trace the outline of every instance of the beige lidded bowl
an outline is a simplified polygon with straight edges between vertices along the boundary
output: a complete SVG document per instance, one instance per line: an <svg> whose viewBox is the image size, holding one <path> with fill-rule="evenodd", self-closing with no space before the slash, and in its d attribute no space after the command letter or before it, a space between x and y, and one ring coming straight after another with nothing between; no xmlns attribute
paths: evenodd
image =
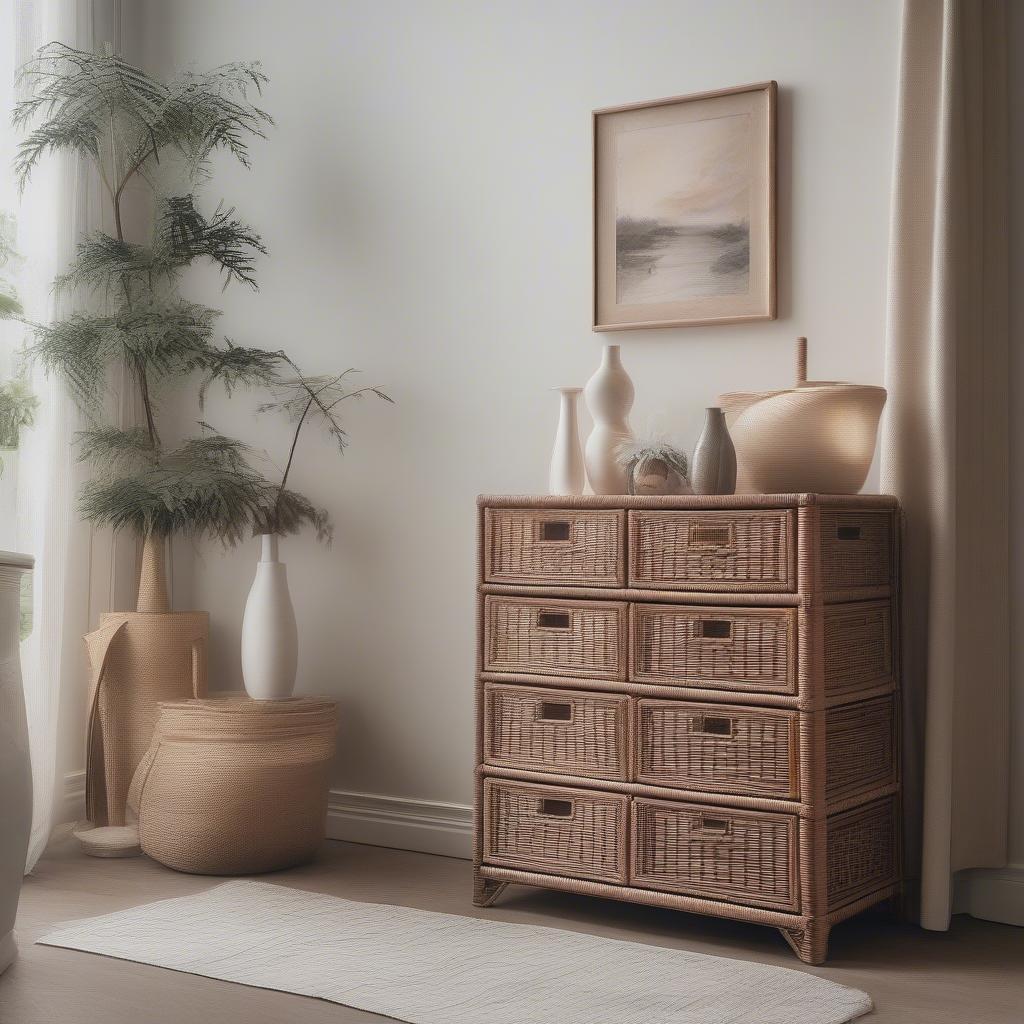
<svg viewBox="0 0 1024 1024"><path fill-rule="evenodd" d="M801 493L852 494L862 490L873 459L880 416L886 400L886 389L877 386L805 380L806 339L798 339L798 380L795 388L770 392L725 394L719 397L736 450L738 468L737 493Z"/></svg>

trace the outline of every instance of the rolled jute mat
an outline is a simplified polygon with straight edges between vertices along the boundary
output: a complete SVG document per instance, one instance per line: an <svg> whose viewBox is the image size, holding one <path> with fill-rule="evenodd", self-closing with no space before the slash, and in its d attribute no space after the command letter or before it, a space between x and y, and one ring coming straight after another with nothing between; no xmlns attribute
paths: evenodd
<svg viewBox="0 0 1024 1024"><path fill-rule="evenodd" d="M336 745L337 707L334 701L310 697L276 701L254 701L243 695L230 694L213 698L163 702L153 740L134 777L128 803L137 820L142 849L148 856L173 869L190 873L224 875L259 873L296 865L312 860L324 838L330 767Z"/></svg>
<svg viewBox="0 0 1024 1024"><path fill-rule="evenodd" d="M161 701L205 696L207 687L206 655L210 620L207 612L110 612L101 616L99 628L85 637L92 670L87 741L86 805L88 818L95 826L124 826L127 795L135 771L151 743Z"/></svg>

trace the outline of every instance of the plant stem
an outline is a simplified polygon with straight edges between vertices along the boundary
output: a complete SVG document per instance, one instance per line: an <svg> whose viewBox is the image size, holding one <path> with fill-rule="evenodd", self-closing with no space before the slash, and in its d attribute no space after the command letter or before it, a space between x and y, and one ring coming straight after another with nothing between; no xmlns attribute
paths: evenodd
<svg viewBox="0 0 1024 1024"><path fill-rule="evenodd" d="M278 490L278 494L275 503L273 527L277 532L279 507L293 460L300 432L314 401L312 396L307 403L297 424L290 449L286 466Z"/></svg>

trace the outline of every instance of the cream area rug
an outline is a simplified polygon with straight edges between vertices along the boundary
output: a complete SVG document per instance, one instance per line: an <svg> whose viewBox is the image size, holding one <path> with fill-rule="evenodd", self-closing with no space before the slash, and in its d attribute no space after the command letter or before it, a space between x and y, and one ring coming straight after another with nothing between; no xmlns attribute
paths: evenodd
<svg viewBox="0 0 1024 1024"><path fill-rule="evenodd" d="M315 997L416 1024L840 1024L855 1019L873 1007L867 994L802 972L537 926L514 924L352 901L261 882L241 880L222 884L200 894L156 902L121 912L60 925L41 942L253 986Z"/></svg>

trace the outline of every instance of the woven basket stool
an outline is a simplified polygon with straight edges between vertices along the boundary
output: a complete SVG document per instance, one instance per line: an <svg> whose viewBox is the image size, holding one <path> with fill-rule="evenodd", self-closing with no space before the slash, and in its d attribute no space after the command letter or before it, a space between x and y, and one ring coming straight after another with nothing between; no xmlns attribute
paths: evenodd
<svg viewBox="0 0 1024 1024"><path fill-rule="evenodd" d="M311 861L324 837L330 765L334 754L338 711L335 702L320 698L301 698L279 701L257 701L231 694L217 698L163 702L153 740L134 777L128 803L137 817L142 852L168 867L188 873L223 875L261 873Z"/></svg>

